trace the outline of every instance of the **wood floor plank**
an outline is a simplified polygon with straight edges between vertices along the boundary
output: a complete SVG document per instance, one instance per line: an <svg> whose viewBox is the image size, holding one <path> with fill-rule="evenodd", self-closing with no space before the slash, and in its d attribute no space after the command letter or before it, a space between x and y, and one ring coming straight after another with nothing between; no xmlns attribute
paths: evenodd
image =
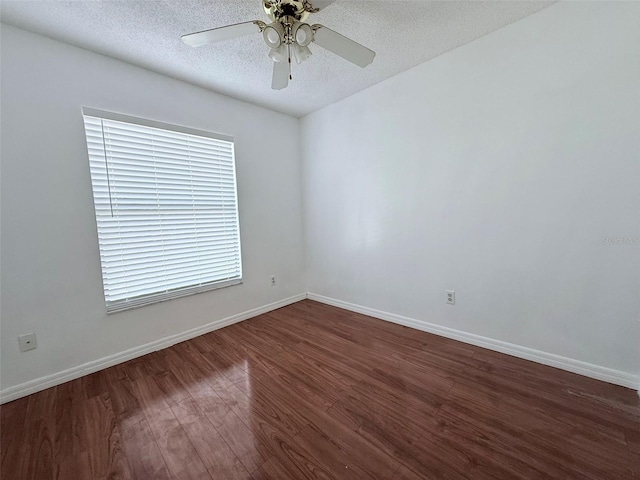
<svg viewBox="0 0 640 480"><path fill-rule="evenodd" d="M250 475L219 433L213 426L208 419L200 410L194 400L188 399L172 406L171 408L208 470L212 478L219 478L227 480L247 480Z"/></svg>
<svg viewBox="0 0 640 480"><path fill-rule="evenodd" d="M54 463L55 421L55 405L57 386L37 393L29 397L25 424L22 439L25 450L22 451L19 459L21 466L18 470L22 476L18 478L33 479L48 479L54 477Z"/></svg>
<svg viewBox="0 0 640 480"><path fill-rule="evenodd" d="M232 410L229 409L220 416L213 416L209 413L206 414L208 419L212 422L219 433L224 437L226 442L250 474L256 470L272 457L272 452L260 437L256 435L251 427L246 425Z"/></svg>
<svg viewBox="0 0 640 480"><path fill-rule="evenodd" d="M53 434L50 423L43 418L27 422L23 439L25 443L25 448L21 451L20 465L18 469L20 473L19 479L49 479L54 477L53 450Z"/></svg>
<svg viewBox="0 0 640 480"><path fill-rule="evenodd" d="M503 431L513 430L512 435L518 435L518 431L528 432L528 442L539 441L544 444L552 445L552 440L561 439L562 447L573 443L576 448L603 450L611 449L616 453L622 451L626 442L624 432L616 430L580 417L570 416L563 412L536 404L536 397L521 398L515 395L504 395L494 391L488 391L477 385L466 385L461 382L453 387L448 403L442 407L441 412L448 411L478 419L483 418L494 425L500 425ZM577 422L585 428L575 429Z"/></svg>
<svg viewBox="0 0 640 480"><path fill-rule="evenodd" d="M304 350L292 350L288 352L283 352L278 358L279 367L285 369L291 373L303 378L307 378L312 382L318 384L331 386L332 393L336 400L347 390L354 385L358 383L357 379L330 368L310 356L304 354Z"/></svg>
<svg viewBox="0 0 640 480"><path fill-rule="evenodd" d="M87 402L84 397L82 380L78 379L58 386L57 390L55 422L56 428L54 451L54 478L61 480L72 478L92 478L89 452L89 447L84 440L88 438L86 426L86 416Z"/></svg>
<svg viewBox="0 0 640 480"><path fill-rule="evenodd" d="M145 365L145 356L140 357L116 366L114 368L118 370L119 374L126 376L129 380L134 381L145 377L149 375L149 371Z"/></svg>
<svg viewBox="0 0 640 480"><path fill-rule="evenodd" d="M338 389L332 385L328 385L315 381L313 377L309 375L305 371L300 369L293 365L284 365L282 366L272 365L266 369L262 364L251 369L251 378L256 380L266 382L270 379L278 379L278 381L287 385L290 390L303 392L305 397L316 404L320 409L327 409L339 399ZM242 385L239 381L236 385Z"/></svg>
<svg viewBox="0 0 640 480"><path fill-rule="evenodd" d="M108 393L108 381L105 374L104 370L95 372L86 376L81 378L80 381L82 382L85 393L87 399L102 395Z"/></svg>
<svg viewBox="0 0 640 480"><path fill-rule="evenodd" d="M314 425L305 428L295 438L295 443L314 455L325 468L338 478L343 479L349 479L376 480L380 478L390 478L393 472L398 468L400 464L358 436L349 434L341 431L338 438L333 438L324 431L332 429L324 422L319 426Z"/></svg>
<svg viewBox="0 0 640 480"><path fill-rule="evenodd" d="M249 329L269 341L279 345L285 351L289 350L295 346L300 340L294 333L286 330L276 330L275 328L279 323L279 319L268 313L255 318L255 321L249 322L243 322L241 325L245 328Z"/></svg>
<svg viewBox="0 0 640 480"><path fill-rule="evenodd" d="M121 430L132 424L137 424L145 418L144 414L134 390L133 384L129 377L124 370L116 367L112 367L104 371L107 383L107 388L112 408L116 416L117 423Z"/></svg>
<svg viewBox="0 0 640 480"><path fill-rule="evenodd" d="M385 408L366 402L354 396L343 399L338 402L327 411L328 414L360 435L382 451L393 456L397 450L409 448L420 436L424 430L425 422L429 421L429 418L411 419L395 413L391 408Z"/></svg>
<svg viewBox="0 0 640 480"><path fill-rule="evenodd" d="M627 444L629 451L633 453L638 457L640 457L640 434L634 429L629 428L625 430L625 440Z"/></svg>
<svg viewBox="0 0 640 480"><path fill-rule="evenodd" d="M85 420L87 436L87 450L93 478L97 480L110 479L133 479L132 475L121 445L120 434L108 395L96 395L86 400Z"/></svg>
<svg viewBox="0 0 640 480"><path fill-rule="evenodd" d="M259 468L271 455L267 448L260 441L256 439L247 425L250 421L251 409L248 397L231 382L217 366L212 364L207 358L208 350L204 349L193 349L181 343L176 350L167 352L167 360L186 390L195 402L198 408L206 417L223 437L234 453L249 473ZM185 362L184 358L189 358L190 362Z"/></svg>
<svg viewBox="0 0 640 480"><path fill-rule="evenodd" d="M171 477L163 457L154 438L146 418L142 418L138 423L129 422L125 425L121 427L121 441L134 479L142 479L169 480ZM81 477L68 477L71 478L83 478Z"/></svg>
<svg viewBox="0 0 640 480"><path fill-rule="evenodd" d="M277 459L281 465L285 465L286 469L290 472L286 478L298 478L310 480L314 480L319 478L326 479L334 479L338 480L341 476L336 476L331 473L322 462L311 453L302 447L295 437L284 434L271 420L257 415L252 421L252 430L254 433L273 454L272 458Z"/></svg>
<svg viewBox="0 0 640 480"><path fill-rule="evenodd" d="M519 475L523 478L535 478L547 475L553 478L580 479L600 479L607 475L613 478L624 478L630 474L629 465L625 460L626 454L612 457L605 457L600 454L598 449L571 449L575 453L565 454L570 431L564 437L547 434L544 441L540 441L534 432L518 429L506 423L502 424L492 418L490 420L476 413L471 416L444 407L438 414L440 433L452 442L456 442L474 455L491 459L509 470L512 476Z"/></svg>
<svg viewBox="0 0 640 480"><path fill-rule="evenodd" d="M283 351L283 347L276 343L262 337L249 329L244 328L241 324L237 324L233 330L226 329L222 329L216 332L222 339L236 345L238 349L244 351L269 358L274 358ZM233 331L243 332L241 336L232 334ZM243 341L238 341L240 336Z"/></svg>
<svg viewBox="0 0 640 480"><path fill-rule="evenodd" d="M422 480L422 477L408 469L407 467L401 466L397 471L391 480Z"/></svg>
<svg viewBox="0 0 640 480"><path fill-rule="evenodd" d="M597 480L640 478L640 400L634 391L307 300L201 336L10 403L0 407L0 475L13 480L131 478L135 479L306 480L329 479L350 480L533 479L550 478Z"/></svg>
<svg viewBox="0 0 640 480"><path fill-rule="evenodd" d="M151 377L144 377L134 381L134 384L138 398L144 410L144 414L171 475L177 478L194 479L209 479L210 475L182 427L171 410L162 391Z"/></svg>
<svg viewBox="0 0 640 480"><path fill-rule="evenodd" d="M225 388L234 385L221 372L209 367L209 365L199 352L185 347L181 344L179 349L172 350L167 353L167 361L171 364L171 368L181 383L183 388L205 413L222 417L227 411L237 404L237 400L233 396L230 400L231 406L224 401L224 396ZM218 392L214 391L214 386ZM229 392L233 394L238 392Z"/></svg>
<svg viewBox="0 0 640 480"><path fill-rule="evenodd" d="M468 479L473 480L494 480L520 478L511 476L507 470L497 467L488 458L476 456L457 443L452 443L445 438L430 431L424 434L414 445L411 449L401 448L396 450L395 454L408 470L419 478L427 480L435 479L450 480Z"/></svg>
<svg viewBox="0 0 640 480"><path fill-rule="evenodd" d="M0 472L0 478L9 478L9 473L14 474L16 471L16 466L20 464L20 458L24 454L25 442L23 437L26 425L29 397L25 397L1 406L0 407L0 452L1 457Z"/></svg>
<svg viewBox="0 0 640 480"><path fill-rule="evenodd" d="M157 385L164 394L165 401L171 406L181 402L189 398L189 393L184 389L182 384L171 371L167 371L161 374L153 375L152 377Z"/></svg>
<svg viewBox="0 0 640 480"><path fill-rule="evenodd" d="M286 461L284 462L279 459L274 457L267 462L259 469L252 474L252 480L281 480L285 479L290 480L306 480L310 479L317 480L333 480L334 477L328 476L322 469L312 469L308 471L300 471L294 468Z"/></svg>
<svg viewBox="0 0 640 480"><path fill-rule="evenodd" d="M582 425L586 428L590 425L598 425L599 429L608 432L617 432L618 436L626 427L639 431L640 419L637 406L627 405L626 401L612 400L616 397L591 395L581 390L580 382L574 384L572 388L567 387L565 383L554 384L544 377L545 370L549 367L539 366L530 362L531 366L542 367L540 385L536 387L535 380L525 378L532 375L522 372L506 374L492 371L488 372L479 370L465 371L455 385L466 385L481 392L493 392L504 398L514 398L529 404L531 408L551 412L562 422ZM619 391L629 390L618 387Z"/></svg>
<svg viewBox="0 0 640 480"><path fill-rule="evenodd" d="M216 396L220 398L236 415L247 423L251 415L251 411L250 398L243 392L238 387L227 375L228 370L221 366L212 358L209 352L199 354L199 371L185 372L181 379L190 378L188 389L196 385L201 389L205 388L202 384L202 380L212 389ZM192 398L198 397L199 393L191 393ZM247 372L243 371L243 378L247 376ZM209 396L209 393L205 390L205 396Z"/></svg>
<svg viewBox="0 0 640 480"><path fill-rule="evenodd" d="M300 417L296 420L299 425L306 426L295 438L295 444L307 449L308 455L315 457L317 463L321 464L341 479L345 474L341 469L350 464L355 465L352 471L346 473L350 475L356 472L364 472L365 479L369 472L374 472L378 475L390 476L390 472L398 468L398 464L393 459L383 454L348 426L332 417L326 412L318 408L312 400L303 395L303 392L293 391L283 381L273 377L260 380L252 380L252 391L261 391L277 405L282 409L288 410L290 415ZM348 459L344 465L340 465L345 459L345 454Z"/></svg>

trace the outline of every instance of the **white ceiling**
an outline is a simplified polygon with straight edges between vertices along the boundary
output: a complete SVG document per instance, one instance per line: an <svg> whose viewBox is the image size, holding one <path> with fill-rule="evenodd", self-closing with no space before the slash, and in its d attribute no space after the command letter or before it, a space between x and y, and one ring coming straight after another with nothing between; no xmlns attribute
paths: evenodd
<svg viewBox="0 0 640 480"><path fill-rule="evenodd" d="M301 65L293 64L293 80L286 89L279 91L270 90L272 62L267 55L268 49L260 34L239 38L197 48L188 47L179 39L182 34L255 19L267 20L259 0L91 0L61 1L1 0L0 5L0 21L100 53L228 95L298 117L323 107L544 8L552 2L526 1L407 1L339 0L318 13L310 16L308 23L321 23L375 50L377 55L373 63L363 70L312 44L312 57Z"/></svg>

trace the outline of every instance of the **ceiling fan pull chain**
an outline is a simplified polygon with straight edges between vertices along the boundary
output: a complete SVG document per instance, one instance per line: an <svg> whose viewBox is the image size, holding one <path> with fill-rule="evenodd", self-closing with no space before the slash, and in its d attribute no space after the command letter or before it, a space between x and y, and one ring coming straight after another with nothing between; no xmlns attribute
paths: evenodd
<svg viewBox="0 0 640 480"><path fill-rule="evenodd" d="M292 80L291 67L291 45L289 44L287 45L288 51L288 56L289 74L289 79Z"/></svg>

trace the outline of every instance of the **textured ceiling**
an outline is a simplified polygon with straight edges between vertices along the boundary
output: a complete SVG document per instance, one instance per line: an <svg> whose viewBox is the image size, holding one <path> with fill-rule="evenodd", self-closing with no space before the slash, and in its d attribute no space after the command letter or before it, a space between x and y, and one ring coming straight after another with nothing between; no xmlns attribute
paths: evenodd
<svg viewBox="0 0 640 480"><path fill-rule="evenodd" d="M363 70L315 45L311 45L313 56L301 65L293 64L293 80L285 90L275 91L270 89L272 63L267 55L268 49L260 34L225 41L221 43L195 48L186 45L179 39L182 34L255 19L266 20L260 0L92 0L60 1L2 0L0 4L0 21L131 63L225 94L295 116L302 116L364 89L372 85L539 10L552 2L503 1L495 2L473 1L405 1L339 0L309 18L308 23L322 23L378 52L374 62Z"/></svg>

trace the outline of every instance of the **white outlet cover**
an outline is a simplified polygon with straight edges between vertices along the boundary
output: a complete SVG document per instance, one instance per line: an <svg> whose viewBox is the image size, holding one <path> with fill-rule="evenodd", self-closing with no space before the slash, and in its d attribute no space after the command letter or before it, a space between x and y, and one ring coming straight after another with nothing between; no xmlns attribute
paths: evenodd
<svg viewBox="0 0 640 480"><path fill-rule="evenodd" d="M35 333L31 333L18 336L19 346L21 352L32 350L37 348L37 342Z"/></svg>
<svg viewBox="0 0 640 480"><path fill-rule="evenodd" d="M445 292L446 296L446 300L447 304L454 305L455 303L455 291L451 290L446 290Z"/></svg>

